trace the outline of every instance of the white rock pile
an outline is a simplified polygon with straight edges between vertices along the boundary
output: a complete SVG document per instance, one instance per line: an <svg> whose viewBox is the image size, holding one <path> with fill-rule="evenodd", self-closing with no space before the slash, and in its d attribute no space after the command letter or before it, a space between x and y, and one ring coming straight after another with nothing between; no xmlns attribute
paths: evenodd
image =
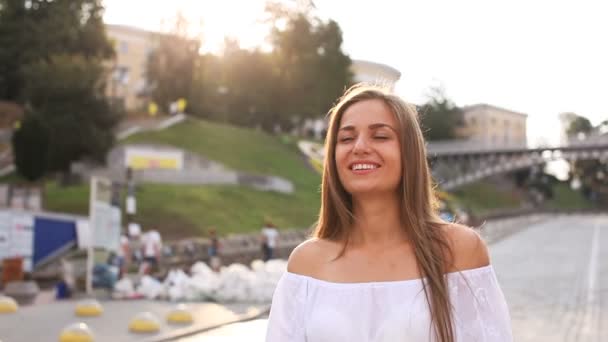
<svg viewBox="0 0 608 342"><path fill-rule="evenodd" d="M117 282L114 289L117 298L131 298L139 295L151 299L165 299L173 301L206 301L229 302L270 302L275 288L282 274L286 271L287 261L277 259L266 262L257 259L251 263L250 267L240 264L234 264L221 268L219 272L214 272L204 262L198 262L191 267L189 275L179 269L171 270L165 279L161 282L149 276L143 276L136 287L130 278L124 278Z"/></svg>

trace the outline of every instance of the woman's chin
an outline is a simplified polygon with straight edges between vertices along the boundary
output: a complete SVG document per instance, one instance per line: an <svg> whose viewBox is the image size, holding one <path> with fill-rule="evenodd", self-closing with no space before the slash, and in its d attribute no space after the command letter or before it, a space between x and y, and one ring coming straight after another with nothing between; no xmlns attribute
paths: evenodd
<svg viewBox="0 0 608 342"><path fill-rule="evenodd" d="M352 187L349 192L353 197L358 197L362 198L371 197L376 197L389 196L395 193L397 189L389 188L384 188L368 186L363 186L359 187Z"/></svg>

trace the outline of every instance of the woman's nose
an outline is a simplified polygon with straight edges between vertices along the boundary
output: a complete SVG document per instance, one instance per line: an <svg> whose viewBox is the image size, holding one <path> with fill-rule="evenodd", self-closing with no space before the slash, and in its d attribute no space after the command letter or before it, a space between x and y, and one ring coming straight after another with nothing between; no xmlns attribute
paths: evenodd
<svg viewBox="0 0 608 342"><path fill-rule="evenodd" d="M366 137L360 136L356 138L355 144L353 148L353 151L355 154L368 153L370 152L370 147Z"/></svg>

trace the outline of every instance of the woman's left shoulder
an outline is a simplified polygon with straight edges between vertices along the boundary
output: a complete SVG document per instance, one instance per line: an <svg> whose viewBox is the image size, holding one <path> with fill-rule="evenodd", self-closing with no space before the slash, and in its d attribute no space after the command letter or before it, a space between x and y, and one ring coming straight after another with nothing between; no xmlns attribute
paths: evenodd
<svg viewBox="0 0 608 342"><path fill-rule="evenodd" d="M444 231L451 248L453 257L452 265L450 271L460 271L478 268L486 266L490 264L490 259L487 245L477 231L470 227L459 224L451 223L444 226Z"/></svg>

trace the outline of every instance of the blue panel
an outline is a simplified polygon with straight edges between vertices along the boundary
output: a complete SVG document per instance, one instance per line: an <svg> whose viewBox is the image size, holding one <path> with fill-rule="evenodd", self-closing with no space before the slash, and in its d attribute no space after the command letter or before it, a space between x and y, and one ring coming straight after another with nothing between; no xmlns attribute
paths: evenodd
<svg viewBox="0 0 608 342"><path fill-rule="evenodd" d="M52 256L71 244L75 244L77 240L76 233L76 226L75 221L64 220L36 217L34 227L34 246L33 265L35 266L41 261Z"/></svg>

